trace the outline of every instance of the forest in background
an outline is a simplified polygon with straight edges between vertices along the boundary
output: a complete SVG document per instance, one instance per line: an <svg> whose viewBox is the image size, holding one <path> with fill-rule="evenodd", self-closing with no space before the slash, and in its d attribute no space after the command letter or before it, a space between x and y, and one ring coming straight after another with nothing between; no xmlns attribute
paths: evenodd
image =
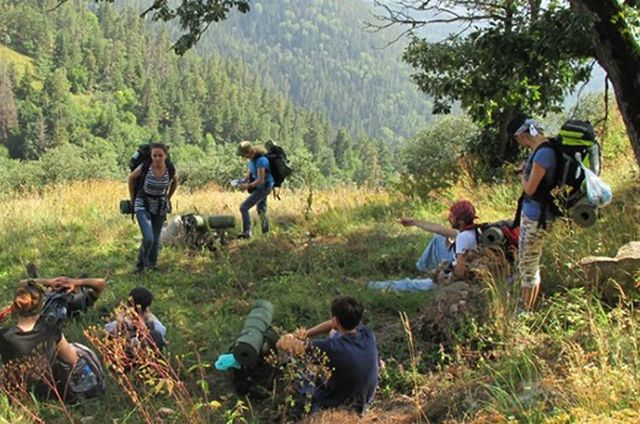
<svg viewBox="0 0 640 424"><path fill-rule="evenodd" d="M122 178L130 156L140 144L159 139L171 145L173 158L178 163L184 184L196 186L212 182L224 184L243 169L242 161L230 160L235 153L235 143L243 139L263 141L271 139L284 146L297 170L291 186L319 186L339 180L378 185L396 172L397 164L390 144L362 133L355 137L347 129L334 127L324 115L301 108L263 81L259 71L237 61L228 61L217 55L202 56L192 51L181 58L170 51L171 37L169 28L151 32L133 9L116 10L110 5L100 4L91 11L84 2L70 2L52 12L55 2L50 0L0 0L0 42L7 58L0 67L0 143L3 147L0 160L7 171L0 177L4 191L73 179Z"/></svg>
<svg viewBox="0 0 640 424"><path fill-rule="evenodd" d="M263 76L267 84L288 96L297 104L326 116L333 125L349 129L351 133L371 135L395 146L404 138L411 137L431 119L431 103L409 78L411 68L400 60L406 39L390 44L396 31L371 31L366 24L373 20L374 11L369 1L315 0L279 0L266 2L252 2L251 10L246 14L234 12L224 21L210 28L196 46L196 50L206 55L212 54L243 62L253 71ZM436 37L447 29L443 27L430 30L430 36Z"/></svg>

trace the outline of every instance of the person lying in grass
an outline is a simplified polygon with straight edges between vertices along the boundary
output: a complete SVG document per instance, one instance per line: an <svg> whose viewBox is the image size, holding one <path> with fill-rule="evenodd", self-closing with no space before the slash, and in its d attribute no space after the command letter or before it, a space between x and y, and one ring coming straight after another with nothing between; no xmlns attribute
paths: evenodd
<svg viewBox="0 0 640 424"><path fill-rule="evenodd" d="M106 280L102 278L72 278L64 276L59 276L54 278L37 278L21 280L19 284L23 287L31 281L43 286L45 290L45 296L47 299L56 294L63 294L66 300L67 316L70 317L86 311L89 308L94 305L106 286Z"/></svg>
<svg viewBox="0 0 640 424"><path fill-rule="evenodd" d="M329 379L315 386L311 397L312 405L311 411L316 412L323 409L344 407L362 414L373 399L378 382L378 351L375 337L372 331L361 323L364 308L360 302L353 297L337 296L331 304L331 318L309 329L302 328L281 337L277 344L279 350L302 356L315 348L326 354L332 372ZM323 334L328 334L327 338L309 340Z"/></svg>

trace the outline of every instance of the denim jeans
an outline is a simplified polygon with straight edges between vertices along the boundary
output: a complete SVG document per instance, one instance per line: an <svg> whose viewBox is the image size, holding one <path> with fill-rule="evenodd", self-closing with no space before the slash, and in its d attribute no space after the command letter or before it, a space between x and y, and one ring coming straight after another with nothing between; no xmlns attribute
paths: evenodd
<svg viewBox="0 0 640 424"><path fill-rule="evenodd" d="M167 214L153 215L145 210L140 210L135 213L142 236L142 242L140 248L136 267L141 270L150 267L156 267L159 248L160 234Z"/></svg>
<svg viewBox="0 0 640 424"><path fill-rule="evenodd" d="M430 278L422 279L412 279L407 278L400 280L378 281L368 282L367 288L375 290L384 290L396 292L406 291L410 292L425 291L431 290L437 288L437 286Z"/></svg>
<svg viewBox="0 0 640 424"><path fill-rule="evenodd" d="M253 206L257 205L257 210L261 220L262 233L267 233L269 230L269 224L267 216L267 200L272 188L256 188L243 202L240 207L240 211L242 216L243 233L250 235L251 233L251 220L249 211Z"/></svg>
<svg viewBox="0 0 640 424"><path fill-rule="evenodd" d="M444 236L435 233L426 248L416 263L416 268L422 273L434 270L443 262L453 263L454 255Z"/></svg>

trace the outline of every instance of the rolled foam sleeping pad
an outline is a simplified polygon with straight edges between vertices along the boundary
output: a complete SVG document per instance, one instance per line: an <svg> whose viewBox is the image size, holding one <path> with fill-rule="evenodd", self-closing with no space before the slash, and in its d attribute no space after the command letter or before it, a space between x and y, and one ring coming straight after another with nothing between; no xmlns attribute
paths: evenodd
<svg viewBox="0 0 640 424"><path fill-rule="evenodd" d="M208 223L209 227L214 229L231 228L235 227L235 216L217 215L213 215L208 217Z"/></svg>
<svg viewBox="0 0 640 424"><path fill-rule="evenodd" d="M254 366L263 350L264 340L264 336L270 326L273 316L273 306L270 302L263 300L257 300L247 318L241 334L235 341L233 347L233 354L237 362L244 367L250 367Z"/></svg>
<svg viewBox="0 0 640 424"><path fill-rule="evenodd" d="M202 229L206 227L206 222L204 217L200 215L192 214L184 216L184 222L186 226L191 228L198 229Z"/></svg>
<svg viewBox="0 0 640 424"><path fill-rule="evenodd" d="M268 327L269 326L262 317L251 314L245 322L244 329L255 329L264 334Z"/></svg>
<svg viewBox="0 0 640 424"><path fill-rule="evenodd" d="M273 306L269 301L263 300L257 300L254 305L254 308L260 308L265 310L269 312L270 318L270 323L272 319L273 313Z"/></svg>
<svg viewBox="0 0 640 424"><path fill-rule="evenodd" d="M233 355L237 362L241 364L243 367L250 368L256 364L262 349L263 337L261 333L256 329L245 329L235 341L233 349Z"/></svg>
<svg viewBox="0 0 640 424"><path fill-rule="evenodd" d="M505 236L500 227L496 226L490 226L482 231L481 238L481 243L488 246L497 245L503 244L505 240Z"/></svg>
<svg viewBox="0 0 640 424"><path fill-rule="evenodd" d="M597 208L591 205L585 197L576 203L569 211L569 215L574 222L581 227L589 227L595 224L597 220L598 216L598 212Z"/></svg>

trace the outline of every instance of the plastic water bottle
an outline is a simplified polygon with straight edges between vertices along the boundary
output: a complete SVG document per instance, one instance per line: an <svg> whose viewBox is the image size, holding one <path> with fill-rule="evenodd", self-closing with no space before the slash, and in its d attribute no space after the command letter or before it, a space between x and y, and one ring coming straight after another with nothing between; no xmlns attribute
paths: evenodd
<svg viewBox="0 0 640 424"><path fill-rule="evenodd" d="M83 392L88 391L97 385L97 378L95 374L88 364L84 364L82 371L82 376L80 380L80 384L79 384L77 389Z"/></svg>

